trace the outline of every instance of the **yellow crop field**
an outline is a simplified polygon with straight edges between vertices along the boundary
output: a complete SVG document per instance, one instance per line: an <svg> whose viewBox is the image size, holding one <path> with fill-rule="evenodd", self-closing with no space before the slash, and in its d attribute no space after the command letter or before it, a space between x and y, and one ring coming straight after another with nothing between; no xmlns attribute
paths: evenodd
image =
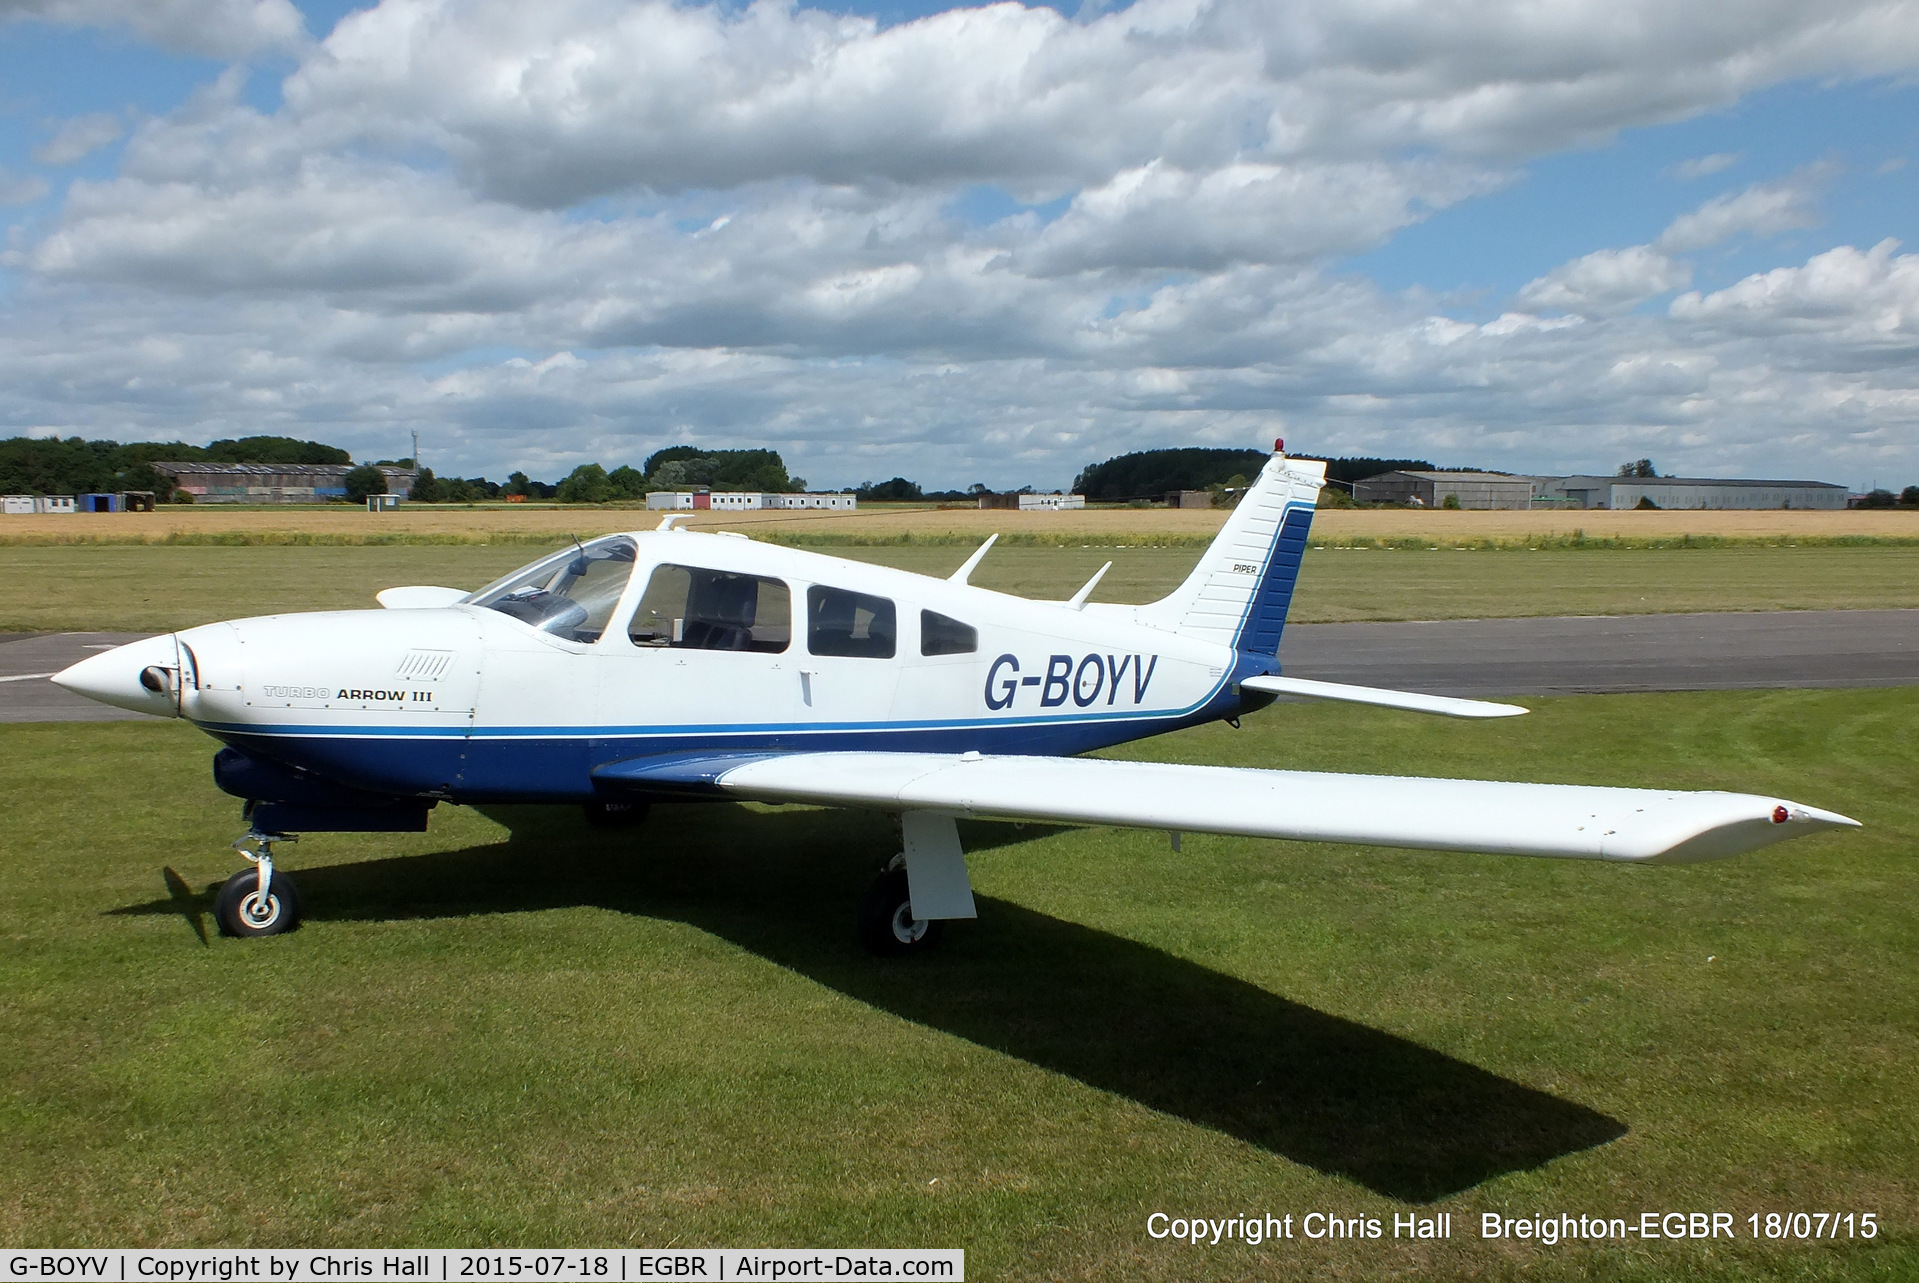
<svg viewBox="0 0 1919 1283"><path fill-rule="evenodd" d="M526 542L653 527L661 514L630 506L582 507L549 505L417 506L379 515L340 505L269 507L179 506L148 513L0 516L0 543L185 542L234 537L240 540L352 542ZM1517 544L1533 538L1653 541L1687 537L1739 541L1919 540L1919 509L1839 511L1424 511L1397 509L1328 509L1316 514L1313 537L1319 542L1425 539L1440 545ZM1025 512L925 505L875 505L850 513L783 511L690 514L689 528L733 530L776 538L856 543L904 539L967 540L998 532L1010 542L1110 543L1199 542L1211 536L1224 521L1224 511L1151 508L1099 508L1065 512Z"/></svg>

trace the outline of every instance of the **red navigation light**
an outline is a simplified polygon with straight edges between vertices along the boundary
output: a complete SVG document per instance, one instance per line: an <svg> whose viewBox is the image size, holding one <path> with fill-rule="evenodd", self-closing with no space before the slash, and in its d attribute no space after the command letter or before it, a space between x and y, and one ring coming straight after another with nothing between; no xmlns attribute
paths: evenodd
<svg viewBox="0 0 1919 1283"><path fill-rule="evenodd" d="M1771 815L1772 821L1776 824L1783 824L1787 822L1789 818L1789 812L1785 806L1781 805L1775 807Z"/></svg>

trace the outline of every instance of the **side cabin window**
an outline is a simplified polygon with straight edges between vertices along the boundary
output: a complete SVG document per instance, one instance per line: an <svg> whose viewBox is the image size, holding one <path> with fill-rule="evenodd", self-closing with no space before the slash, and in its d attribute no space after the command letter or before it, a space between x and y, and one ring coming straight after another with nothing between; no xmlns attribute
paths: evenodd
<svg viewBox="0 0 1919 1283"><path fill-rule="evenodd" d="M808 651L815 655L872 658L891 658L895 655L897 627L895 604L889 599L815 584L808 589Z"/></svg>
<svg viewBox="0 0 1919 1283"><path fill-rule="evenodd" d="M629 627L629 638L635 646L776 653L786 651L792 636L791 601L788 586L778 579L671 564L655 566Z"/></svg>
<svg viewBox="0 0 1919 1283"><path fill-rule="evenodd" d="M546 558L482 589L465 600L477 605L491 608L553 635L580 642L594 642L602 635L632 575L637 551L631 539L614 535Z"/></svg>
<svg viewBox="0 0 1919 1283"><path fill-rule="evenodd" d="M921 610L921 655L928 656L975 653L978 648L978 634L975 628L955 619L930 610Z"/></svg>

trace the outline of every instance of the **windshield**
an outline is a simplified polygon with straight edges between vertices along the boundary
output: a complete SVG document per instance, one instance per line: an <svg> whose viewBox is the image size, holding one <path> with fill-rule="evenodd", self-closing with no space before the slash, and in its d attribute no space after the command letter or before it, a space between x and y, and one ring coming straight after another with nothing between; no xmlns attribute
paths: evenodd
<svg viewBox="0 0 1919 1283"><path fill-rule="evenodd" d="M465 599L469 603L500 611L547 633L583 643L599 639L632 574L637 550L632 540L624 536L611 536L545 558L483 588Z"/></svg>

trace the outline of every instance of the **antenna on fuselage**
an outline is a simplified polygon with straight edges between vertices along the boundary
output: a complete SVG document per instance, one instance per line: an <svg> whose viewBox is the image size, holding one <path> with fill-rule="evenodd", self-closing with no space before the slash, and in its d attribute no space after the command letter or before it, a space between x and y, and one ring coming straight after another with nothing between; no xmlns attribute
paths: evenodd
<svg viewBox="0 0 1919 1283"><path fill-rule="evenodd" d="M679 513L670 513L662 517L659 525L654 529L658 531L669 532L679 528L675 523L691 520L691 514Z"/></svg>
<svg viewBox="0 0 1919 1283"><path fill-rule="evenodd" d="M1073 597L1066 603L1069 608L1082 611L1092 591L1111 567L1113 563L1109 560L1101 567Z"/></svg>
<svg viewBox="0 0 1919 1283"><path fill-rule="evenodd" d="M963 564L949 578L950 583L967 584L971 573L980 563L997 538L997 532L987 538Z"/></svg>

